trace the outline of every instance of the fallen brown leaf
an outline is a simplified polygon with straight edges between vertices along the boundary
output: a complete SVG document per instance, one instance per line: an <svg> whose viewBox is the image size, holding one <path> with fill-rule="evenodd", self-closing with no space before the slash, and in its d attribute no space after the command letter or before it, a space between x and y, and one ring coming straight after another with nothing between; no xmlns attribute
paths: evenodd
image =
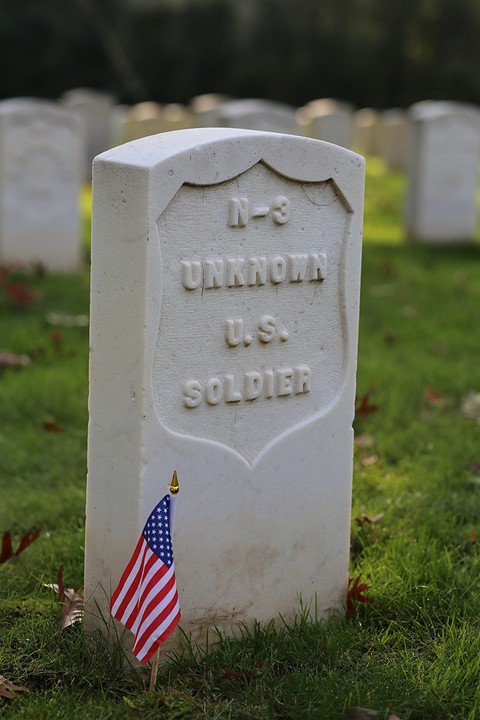
<svg viewBox="0 0 480 720"><path fill-rule="evenodd" d="M62 430L60 426L54 421L44 421L42 424L43 429L47 432L56 433L62 432Z"/></svg>
<svg viewBox="0 0 480 720"><path fill-rule="evenodd" d="M0 675L0 696L10 699L14 698L16 692L24 692L28 690L23 686L15 684L8 680L2 675Z"/></svg>
<svg viewBox="0 0 480 720"><path fill-rule="evenodd" d="M355 416L363 415L365 416L376 412L380 409L378 406L370 402L370 398L369 393L365 393L360 399L358 403L355 408Z"/></svg>
<svg viewBox="0 0 480 720"><path fill-rule="evenodd" d="M384 513L382 512L374 516L369 516L365 514L361 514L360 516L354 518L355 522L360 526L366 523L368 524L377 523L384 517Z"/></svg>
<svg viewBox="0 0 480 720"><path fill-rule="evenodd" d="M24 307L31 305L35 301L35 296L32 290L26 285L18 282L7 284L4 288L6 294L14 301L16 305Z"/></svg>
<svg viewBox="0 0 480 720"><path fill-rule="evenodd" d="M40 529L35 529L34 531L25 533L22 537L20 541L19 546L16 551L14 555L18 555L22 552L33 542L39 537L40 533Z"/></svg>
<svg viewBox="0 0 480 720"><path fill-rule="evenodd" d="M424 399L425 403L431 407L443 407L445 404L445 399L443 395L439 391L432 387L426 387L424 390Z"/></svg>
<svg viewBox="0 0 480 720"><path fill-rule="evenodd" d="M53 590L59 595L60 602L63 608L60 619L60 624L62 632L68 627L79 621L83 618L84 610L78 606L83 605L84 601L82 597L78 595L73 588L65 588L63 584L63 565L60 565L57 572L57 583L49 584L44 584L44 586Z"/></svg>
<svg viewBox="0 0 480 720"><path fill-rule="evenodd" d="M2 546L0 554L0 564L7 562L13 555L17 556L22 552L35 540L40 536L40 529L35 529L34 531L25 533L21 538L17 549L14 553L13 550L12 541L10 532L6 531L3 535L2 540Z"/></svg>
<svg viewBox="0 0 480 720"><path fill-rule="evenodd" d="M13 555L13 550L10 532L6 531L3 535L2 540L2 547L0 555L0 564L2 564L9 560Z"/></svg>
<svg viewBox="0 0 480 720"><path fill-rule="evenodd" d="M347 598L346 606L346 613L348 618L354 620L356 617L356 610L355 603L364 603L366 604L374 602L374 599L365 595L365 592L373 586L366 583L360 583L361 574L354 579L352 578L348 578Z"/></svg>
<svg viewBox="0 0 480 720"><path fill-rule="evenodd" d="M64 334L61 330L57 329L53 330L50 337L52 344L58 348L63 342L64 338Z"/></svg>

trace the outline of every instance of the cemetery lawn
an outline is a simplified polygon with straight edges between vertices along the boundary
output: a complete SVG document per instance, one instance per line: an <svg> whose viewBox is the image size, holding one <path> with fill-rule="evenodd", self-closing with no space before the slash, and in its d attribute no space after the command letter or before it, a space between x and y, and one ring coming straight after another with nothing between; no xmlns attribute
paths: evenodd
<svg viewBox="0 0 480 720"><path fill-rule="evenodd" d="M316 622L314 608L300 610L296 621L243 630L239 640L214 637L218 644L202 654L189 647L183 657L173 657L153 693L148 692L148 677L123 666L121 646L109 650L100 638L85 643L80 622L61 632L59 597L43 584L57 582L58 567L62 565L64 586L82 592L86 461L88 333L82 318L88 311L88 271L68 276L21 270L0 279L0 350L28 357L0 369L0 534L11 531L14 551L25 533L39 527L42 533L22 553L0 564L0 676L27 689L4 699L0 677L0 717L14 719L161 718L343 720L352 705L377 710L379 720L395 715L402 720L474 719L480 717L480 398L473 398L465 418L464 400L470 392L480 393L479 333L480 283L480 246L419 247L403 243L400 221L404 181L401 175L387 174L379 161L368 161L358 378L352 521L351 577L371 586L365 593L373 603L353 602L354 617Z"/></svg>

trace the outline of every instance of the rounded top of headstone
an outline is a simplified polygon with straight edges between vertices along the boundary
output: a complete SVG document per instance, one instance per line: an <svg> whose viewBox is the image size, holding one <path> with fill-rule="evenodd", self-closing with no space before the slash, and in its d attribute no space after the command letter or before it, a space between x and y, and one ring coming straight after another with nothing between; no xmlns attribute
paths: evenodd
<svg viewBox="0 0 480 720"><path fill-rule="evenodd" d="M230 174L231 166L241 162L246 168L260 161L275 164L277 171L287 177L291 176L290 168L304 166L303 181L317 181L321 172L318 163L319 154L324 159L332 162L339 177L350 171L351 163L364 165L364 158L353 152L324 141L281 133L236 128L212 127L177 130L144 137L113 148L97 156L93 164L114 163L130 165L150 170L165 162L181 156L181 163L191 168L190 174L198 172L202 182L219 183ZM210 160L205 152L215 148L215 164Z"/></svg>
<svg viewBox="0 0 480 720"><path fill-rule="evenodd" d="M252 98L246 99L234 100L224 103L217 108L215 120L218 126L237 127L256 130L282 132L289 134L294 134L298 131L295 118L296 108L286 104L273 101Z"/></svg>
<svg viewBox="0 0 480 720"><path fill-rule="evenodd" d="M352 106L346 102L330 98L319 98L311 101L301 108L302 112L307 116L311 118L327 115L339 112L352 113Z"/></svg>
<svg viewBox="0 0 480 720"><path fill-rule="evenodd" d="M88 103L103 103L113 105L115 101L114 97L110 94L104 91L95 88L81 87L68 90L63 93L61 99L72 106L81 105Z"/></svg>
<svg viewBox="0 0 480 720"><path fill-rule="evenodd" d="M454 101L446 101L426 100L411 105L408 112L412 120L420 121L455 115L460 115L471 118L478 122L480 119L480 109L476 105Z"/></svg>
<svg viewBox="0 0 480 720"><path fill-rule="evenodd" d="M195 113L199 113L208 112L216 108L220 105L231 100L230 97L214 93L206 93L192 98L190 102L190 109Z"/></svg>
<svg viewBox="0 0 480 720"><path fill-rule="evenodd" d="M355 124L359 127L368 127L374 125L378 122L379 118L379 113L377 110L370 108L361 108L355 112Z"/></svg>

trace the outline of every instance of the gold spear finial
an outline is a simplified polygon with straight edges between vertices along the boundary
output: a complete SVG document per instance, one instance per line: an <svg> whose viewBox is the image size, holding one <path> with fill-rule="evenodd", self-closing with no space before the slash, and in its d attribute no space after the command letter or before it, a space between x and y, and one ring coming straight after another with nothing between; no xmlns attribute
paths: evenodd
<svg viewBox="0 0 480 720"><path fill-rule="evenodd" d="M170 486L170 492L173 496L179 492L179 485L176 471L174 470Z"/></svg>

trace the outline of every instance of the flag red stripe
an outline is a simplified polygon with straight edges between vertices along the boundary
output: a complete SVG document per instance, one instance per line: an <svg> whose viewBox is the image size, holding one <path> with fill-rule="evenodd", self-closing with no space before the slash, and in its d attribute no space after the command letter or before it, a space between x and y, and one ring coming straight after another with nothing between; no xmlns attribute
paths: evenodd
<svg viewBox="0 0 480 720"><path fill-rule="evenodd" d="M147 649L143 649L143 654L138 652L136 656L139 661L143 664L148 662L154 654L157 649L171 634L178 624L181 618L179 604L177 603L172 613L172 617L166 625L166 629L162 631L160 628L160 633Z"/></svg>
<svg viewBox="0 0 480 720"><path fill-rule="evenodd" d="M139 594L139 603L143 608L149 600L150 595L152 594L152 590L155 590L158 585L161 589L162 584L166 583L171 576L173 575L174 571L159 560L148 576L142 583Z"/></svg>
<svg viewBox="0 0 480 720"><path fill-rule="evenodd" d="M137 658L142 662L148 662L147 656L152 646L158 646L158 638L164 638L168 637L175 627L180 618L178 599L178 595L175 588L173 596L166 606L158 610L156 614L152 613L148 619L151 623L144 629L140 638L137 634L133 651Z"/></svg>
<svg viewBox="0 0 480 720"><path fill-rule="evenodd" d="M153 600L155 606L162 602L165 595L163 588L172 578L175 583L174 567L166 568L161 562L157 560L159 566L159 570L157 576L152 578L155 582L151 585L150 590L139 605L137 606L142 609L138 612L135 623L135 624L132 630L136 635L146 613L146 605Z"/></svg>
<svg viewBox="0 0 480 720"><path fill-rule="evenodd" d="M169 602L169 597L173 589L175 589L175 576L174 572L170 572L168 578L166 576L160 579L158 586L152 589L145 602L141 603L142 611L139 615L135 630L137 636L143 632L143 627L150 616L161 604Z"/></svg>
<svg viewBox="0 0 480 720"><path fill-rule="evenodd" d="M111 599L110 606L113 607L118 598L127 579L137 561L144 543L144 539L142 534L135 548L134 552L121 576L120 580L116 589L112 595Z"/></svg>
<svg viewBox="0 0 480 720"><path fill-rule="evenodd" d="M129 593L130 601L125 609L122 620L123 624L129 629L135 632L134 627L137 621L139 610L142 606L140 596L142 592L142 588L145 581L145 575L154 570L155 564L159 561L155 554L151 551L147 543L145 541L145 552L143 556L141 571L135 593Z"/></svg>
<svg viewBox="0 0 480 720"><path fill-rule="evenodd" d="M137 605L137 600L143 574L144 557L149 549L146 542L142 536L137 546L139 550L139 554L136 561L131 569L130 574L124 573L117 589L121 591L117 594L116 602L112 606L111 610L112 614L116 619L125 624L125 619L129 619L133 607Z"/></svg>

